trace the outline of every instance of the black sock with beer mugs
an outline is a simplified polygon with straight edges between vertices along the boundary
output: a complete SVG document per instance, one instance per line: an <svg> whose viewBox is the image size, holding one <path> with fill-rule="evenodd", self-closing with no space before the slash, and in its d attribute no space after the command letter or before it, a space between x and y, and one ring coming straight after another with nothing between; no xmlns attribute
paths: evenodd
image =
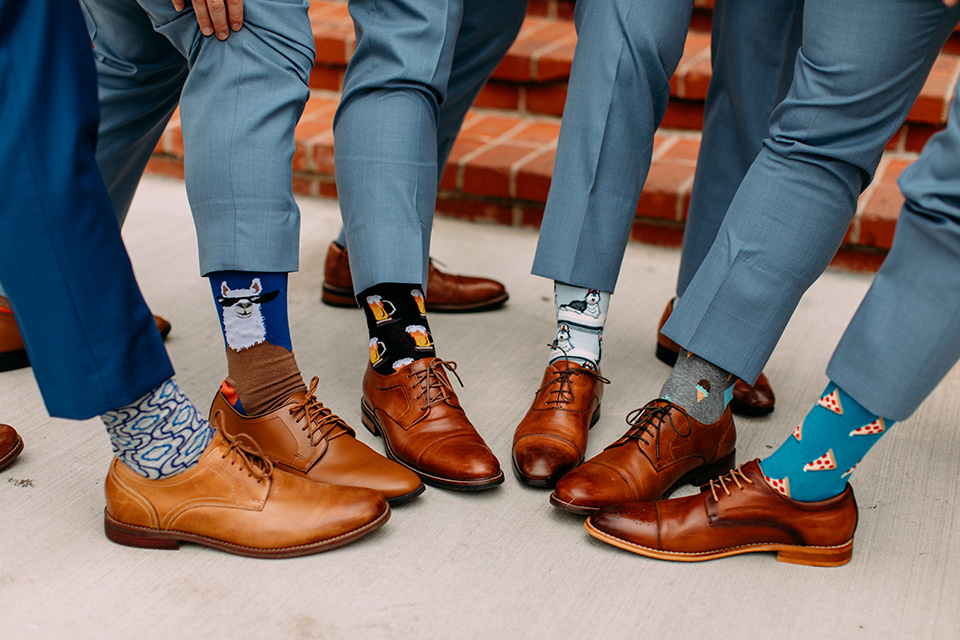
<svg viewBox="0 0 960 640"><path fill-rule="evenodd" d="M367 321L369 335L370 361L375 371L383 375L389 375L417 360L436 356L435 349L426 316L422 288L420 284L381 283L367 289L356 296L359 305L364 311Z"/></svg>

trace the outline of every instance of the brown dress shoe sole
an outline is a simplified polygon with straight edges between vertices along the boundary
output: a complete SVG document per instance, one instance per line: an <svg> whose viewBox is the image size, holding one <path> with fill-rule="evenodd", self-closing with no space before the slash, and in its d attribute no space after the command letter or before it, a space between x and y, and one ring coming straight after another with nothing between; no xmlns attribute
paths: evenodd
<svg viewBox="0 0 960 640"><path fill-rule="evenodd" d="M502 471L493 477L470 480L465 480L434 475L417 468L401 459L394 453L388 438L382 436L381 426L372 408L367 403L365 398L361 401L362 422L367 429L376 436L383 439L386 456L414 472L427 484L441 488L463 491L478 491L492 488L504 482L504 475Z"/></svg>
<svg viewBox="0 0 960 640"><path fill-rule="evenodd" d="M1 470L12 464L15 459L19 456L23 449L23 440L17 433L17 440L13 448L4 457L0 458L0 470Z"/></svg>
<svg viewBox="0 0 960 640"><path fill-rule="evenodd" d="M517 466L515 458L511 455L512 464L516 476L519 481L529 486L539 488L553 488L562 475L554 479L545 479L531 478L523 474ZM598 404L587 429L591 429L598 421L600 417L600 405ZM583 461L582 457L581 460L575 464L573 468L577 468Z"/></svg>
<svg viewBox="0 0 960 640"><path fill-rule="evenodd" d="M735 459L736 449L729 455L715 463L692 470L684 475L665 490L660 496L650 498L650 500L659 500L667 497L682 485L687 484L698 487L727 472L735 467ZM556 507L580 515L590 515L605 507L598 507L579 505L572 503L565 502L552 493L550 497L550 503Z"/></svg>
<svg viewBox="0 0 960 640"><path fill-rule="evenodd" d="M641 555L658 559L687 562L696 562L742 554L760 552L777 552L777 561L810 566L832 567L844 565L852 559L853 538L840 546L809 546L774 543L761 543L738 546L706 552L669 552L650 548L627 541L596 529L588 519L584 525L590 535L622 549Z"/></svg>
<svg viewBox="0 0 960 640"><path fill-rule="evenodd" d="M450 313L477 312L498 309L508 300L509 294L505 292L497 297L470 304L439 304L431 303L428 297L424 304L426 311L436 313ZM321 301L330 306L345 308L359 308L352 291L333 286L325 282L322 284Z"/></svg>
<svg viewBox="0 0 960 640"><path fill-rule="evenodd" d="M243 546L191 533L175 531L164 531L122 523L114 519L104 510L104 529L106 537L117 544L133 547L168 550L178 550L181 542L191 542L237 555L256 558L290 558L313 554L343 546L380 528L391 516L388 508L379 518L352 532L306 545L273 549L265 549Z"/></svg>

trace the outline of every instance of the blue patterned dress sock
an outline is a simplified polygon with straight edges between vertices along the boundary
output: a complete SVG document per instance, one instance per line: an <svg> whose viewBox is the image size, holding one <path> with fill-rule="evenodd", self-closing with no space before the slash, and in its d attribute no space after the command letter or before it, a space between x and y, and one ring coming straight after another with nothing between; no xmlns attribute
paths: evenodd
<svg viewBox="0 0 960 640"><path fill-rule="evenodd" d="M273 411L284 404L295 392L306 389L293 352L287 312L288 273L258 273L231 271L219 271L208 275L217 306L226 349L229 380L237 395L235 406L240 412L256 415Z"/></svg>
<svg viewBox="0 0 960 640"><path fill-rule="evenodd" d="M420 284L394 283L381 283L367 289L356 296L359 305L364 311L368 326L370 362L376 372L387 376L419 359L434 357L436 352L426 315L423 292Z"/></svg>
<svg viewBox="0 0 960 640"><path fill-rule="evenodd" d="M174 379L171 379L133 404L103 414L101 418L109 437L114 454L133 470L149 479L160 479L178 474L194 466L214 435L214 431L206 420L180 389Z"/></svg>
<svg viewBox="0 0 960 640"><path fill-rule="evenodd" d="M694 419L705 424L713 423L720 419L732 398L733 388L737 378L732 374L716 366L685 349L681 349L676 363L660 393L660 397L670 401L684 409Z"/></svg>
<svg viewBox="0 0 960 640"><path fill-rule="evenodd" d="M611 294L594 289L588 289L555 282L554 286L557 315L557 330L549 358L550 365L562 359L567 359L577 362L590 369L598 370L602 352L602 335L610 300Z"/></svg>
<svg viewBox="0 0 960 640"><path fill-rule="evenodd" d="M818 501L841 494L856 466L869 450L895 422L876 415L858 403L831 381L816 404L788 438L772 455L759 463L768 482L783 495L799 501Z"/></svg>

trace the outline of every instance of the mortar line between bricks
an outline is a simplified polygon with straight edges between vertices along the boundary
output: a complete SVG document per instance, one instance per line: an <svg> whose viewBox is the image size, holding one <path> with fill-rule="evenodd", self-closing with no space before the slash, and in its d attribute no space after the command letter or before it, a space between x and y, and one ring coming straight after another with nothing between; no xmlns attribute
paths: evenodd
<svg viewBox="0 0 960 640"><path fill-rule="evenodd" d="M664 141L653 152L651 158L651 165L661 159L665 153L677 145L679 139L671 134L662 135Z"/></svg>
<svg viewBox="0 0 960 640"><path fill-rule="evenodd" d="M948 85L944 103L942 109L941 118L941 122L945 124L948 122L950 107L952 103L952 98L957 82L960 81L960 64L956 64L952 76L952 82Z"/></svg>
<svg viewBox="0 0 960 640"><path fill-rule="evenodd" d="M555 143L551 146L549 142L539 148L533 150L510 165L508 175L508 192L512 200L517 200L517 175L521 167L555 148Z"/></svg>
<svg viewBox="0 0 960 640"><path fill-rule="evenodd" d="M692 188L695 176L695 172L689 177L678 187L676 195L675 212L675 220L679 222L683 222L683 203L685 198L685 194L689 193Z"/></svg>
<svg viewBox="0 0 960 640"><path fill-rule="evenodd" d="M534 82L539 81L538 70L539 66L539 62L542 58L559 49L568 45L571 41L576 42L576 34L574 33L558 39L538 49L534 50L531 54L531 77Z"/></svg>

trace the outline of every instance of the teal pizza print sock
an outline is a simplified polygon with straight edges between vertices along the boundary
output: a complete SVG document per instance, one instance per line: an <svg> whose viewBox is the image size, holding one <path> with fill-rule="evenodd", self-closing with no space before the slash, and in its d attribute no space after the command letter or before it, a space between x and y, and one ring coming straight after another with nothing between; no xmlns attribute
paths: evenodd
<svg viewBox="0 0 960 640"><path fill-rule="evenodd" d="M582 288L555 282L555 300L557 315L557 330L549 358L549 364L565 359L595 370L599 369L599 365L602 353L602 336L611 294L594 289Z"/></svg>
<svg viewBox="0 0 960 640"><path fill-rule="evenodd" d="M771 486L785 496L800 501L818 501L841 494L856 466L869 450L895 422L874 414L858 403L831 381L815 405L792 434L772 455L759 464Z"/></svg>
<svg viewBox="0 0 960 640"><path fill-rule="evenodd" d="M705 424L712 424L721 418L732 397L733 386L737 378L728 372L685 349L681 349L678 358L670 375L661 390L660 397L673 403L685 410L694 419Z"/></svg>

